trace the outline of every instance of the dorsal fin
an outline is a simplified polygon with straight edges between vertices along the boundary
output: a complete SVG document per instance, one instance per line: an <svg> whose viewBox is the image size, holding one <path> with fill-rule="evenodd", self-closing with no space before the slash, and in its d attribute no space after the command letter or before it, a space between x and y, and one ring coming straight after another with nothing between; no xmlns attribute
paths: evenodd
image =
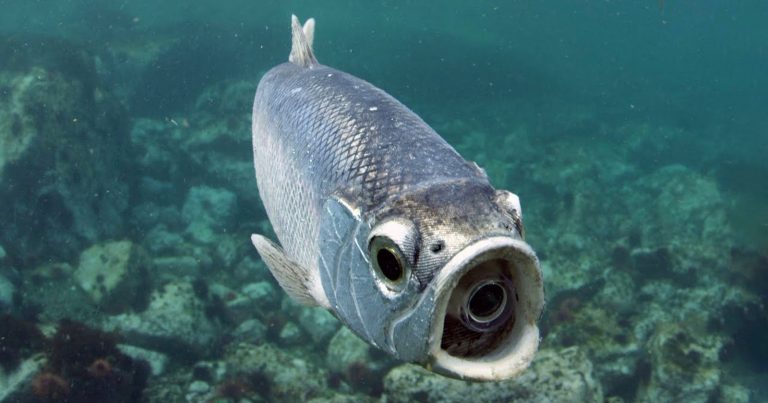
<svg viewBox="0 0 768 403"><path fill-rule="evenodd" d="M312 46L314 35L315 20L312 18L308 19L302 27L297 17L292 14L292 48L289 57L289 62L293 63L299 66L310 68L318 63L313 53Z"/></svg>

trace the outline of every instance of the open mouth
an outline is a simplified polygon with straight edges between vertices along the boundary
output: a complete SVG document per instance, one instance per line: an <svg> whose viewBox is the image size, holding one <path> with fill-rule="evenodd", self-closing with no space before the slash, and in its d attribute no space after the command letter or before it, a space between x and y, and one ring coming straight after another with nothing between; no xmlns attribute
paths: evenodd
<svg viewBox="0 0 768 403"><path fill-rule="evenodd" d="M430 348L434 370L456 377L483 380L505 379L517 375L529 365L538 347L538 330L536 323L543 307L543 288L540 269L534 253L526 242L508 237L491 237L473 243L455 255L437 276L437 310L433 325L434 332Z"/></svg>

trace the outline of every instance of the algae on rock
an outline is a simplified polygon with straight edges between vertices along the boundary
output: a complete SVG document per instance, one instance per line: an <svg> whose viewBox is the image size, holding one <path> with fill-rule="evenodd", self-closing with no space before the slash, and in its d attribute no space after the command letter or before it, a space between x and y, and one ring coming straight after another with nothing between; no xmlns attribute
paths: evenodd
<svg viewBox="0 0 768 403"><path fill-rule="evenodd" d="M17 263L35 265L52 256L65 260L73 258L85 245L120 233L123 223L121 215L128 205L128 189L124 176L127 141L124 111L117 100L105 89L98 86L96 77L87 76L87 67L75 74L50 67L41 67L43 55L26 56L14 61L14 70L0 70L2 97L9 102L0 102L0 206L0 222L4 223L0 240ZM86 52L77 52L82 64L87 65L90 59Z"/></svg>
<svg viewBox="0 0 768 403"><path fill-rule="evenodd" d="M141 309L146 301L151 261L141 247L129 241L119 241L94 245L82 252L78 267L74 273L74 277L80 286L93 300L98 307L108 313L117 313L133 309Z"/></svg>
<svg viewBox="0 0 768 403"><path fill-rule="evenodd" d="M384 380L385 398L387 402L463 402L469 399L476 401L501 401L534 402L550 401L563 402L603 402L603 395L600 383L592 375L592 365L583 352L574 347L557 351L548 349L540 350L530 368L517 378L498 382L476 383L447 378L427 371L421 367L411 364L406 364L393 368Z"/></svg>

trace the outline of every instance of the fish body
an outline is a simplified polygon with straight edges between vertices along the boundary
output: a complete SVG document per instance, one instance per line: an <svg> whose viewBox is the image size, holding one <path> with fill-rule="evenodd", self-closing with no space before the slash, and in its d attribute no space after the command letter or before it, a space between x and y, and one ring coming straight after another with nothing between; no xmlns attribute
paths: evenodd
<svg viewBox="0 0 768 403"><path fill-rule="evenodd" d="M543 285L537 258L523 238L522 213L517 195L493 188L482 168L464 159L416 114L384 91L357 77L318 63L311 48L315 20L308 20L303 28L293 16L293 46L288 61L269 70L260 81L254 100L252 126L254 161L258 190L280 246L261 235L252 235L252 241L278 282L298 302L326 307L363 339L397 357L454 377L484 380L504 379L518 374L529 365L538 346L537 322L543 306Z"/></svg>

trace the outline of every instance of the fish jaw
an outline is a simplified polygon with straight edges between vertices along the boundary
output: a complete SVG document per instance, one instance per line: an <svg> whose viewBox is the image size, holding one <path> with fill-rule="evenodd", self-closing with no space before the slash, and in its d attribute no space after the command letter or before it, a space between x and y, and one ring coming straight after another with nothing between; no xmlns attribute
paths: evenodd
<svg viewBox="0 0 768 403"><path fill-rule="evenodd" d="M516 238L504 236L491 236L471 243L450 259L437 275L426 291L422 301L409 317L394 326L395 340L405 340L407 333L425 322L429 323L429 331L426 360L403 356L412 341L398 345L399 356L420 362L431 370L454 378L487 381L507 379L518 375L529 366L538 348L539 340L539 331L536 324L544 305L543 283L538 260L528 244ZM512 286L506 302L510 304L511 317L497 329L482 336L490 340L471 351L456 351L455 346L445 345L450 339L457 339L456 330L458 313L452 306L457 294L465 291L463 284L467 278L472 282L484 281L484 277L503 273ZM450 329L446 327L446 323L453 323ZM466 332L459 331L459 339ZM476 336L482 333L468 332ZM399 332L404 337L396 337ZM425 319L424 314L431 315Z"/></svg>

